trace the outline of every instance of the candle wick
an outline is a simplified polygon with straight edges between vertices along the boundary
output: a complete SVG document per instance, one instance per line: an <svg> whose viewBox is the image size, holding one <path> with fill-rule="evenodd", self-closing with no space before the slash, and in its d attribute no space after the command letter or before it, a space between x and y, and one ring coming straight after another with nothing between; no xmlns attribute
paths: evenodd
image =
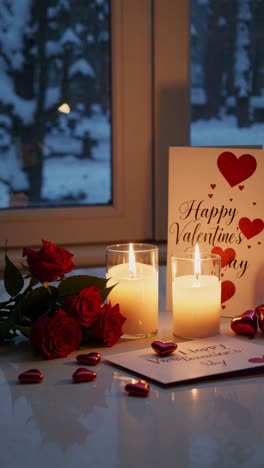
<svg viewBox="0 0 264 468"><path fill-rule="evenodd" d="M199 280L199 276L197 272L195 275L196 280L198 281Z"/></svg>

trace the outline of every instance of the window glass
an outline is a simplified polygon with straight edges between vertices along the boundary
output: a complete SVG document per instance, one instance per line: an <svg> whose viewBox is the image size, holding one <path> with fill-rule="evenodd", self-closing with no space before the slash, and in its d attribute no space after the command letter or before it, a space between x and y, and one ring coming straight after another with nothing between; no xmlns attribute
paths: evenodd
<svg viewBox="0 0 264 468"><path fill-rule="evenodd" d="M0 209L14 208L59 207L87 205L107 205L112 203L111 121L110 78L110 6L108 0L79 0L74 2L70 0L3 0L0 4L0 80L1 84L0 103Z"/></svg>
<svg viewBox="0 0 264 468"><path fill-rule="evenodd" d="M5 139L5 145L0 150L0 200L5 199L5 205L0 211L0 250L8 243L9 250L24 247L39 247L43 238L75 251L80 264L93 265L105 260L104 245L111 243L151 239L153 234L152 139L152 69L151 64L152 42L152 2L148 0L61 0L0 0L0 66L1 74L0 125L1 129L0 146ZM61 163L58 172L52 165L48 178L44 178L44 171L36 159L40 153L43 165L56 159ZM51 29L50 40L35 51L34 41L38 43L40 34L46 34ZM25 66L21 68L26 51L34 55L25 78ZM87 145L87 157L80 152L85 139L83 133L87 128L91 131ZM57 56L60 42L70 44L70 50L64 50L66 56L65 61L61 60L61 53ZM45 68L40 66L39 54L46 52L47 47L50 54ZM42 15L47 19L40 23L46 27L38 32L34 21ZM48 91L38 92L43 79L49 79ZM47 185L38 195L37 178ZM76 169L80 168L79 177L73 186L74 164ZM18 45L18 62L13 64L17 49L11 45L14 39ZM47 195L48 185L53 180L53 197ZM10 63L17 67L11 74L12 82L7 71ZM27 34L28 43L22 47L22 38ZM29 177L36 190L30 192ZM35 111L41 103L42 115ZM40 166L42 171L41 180L37 173ZM96 168L100 168L100 179L96 175ZM23 80L13 80L22 73ZM64 190L58 201L58 195L62 186ZM16 21L18 32L12 30ZM43 105L44 96L48 103L47 107ZM73 81L76 73L79 81ZM60 32L56 29L60 21ZM50 62L54 65L51 73ZM83 71L85 75L84 83L82 79ZM54 114L54 123L50 123ZM79 37L84 37L83 44Z"/></svg>
<svg viewBox="0 0 264 468"><path fill-rule="evenodd" d="M253 1L249 0L191 0L191 64L190 68L191 82L191 117L190 128L191 142L192 146L264 145L264 56L262 50L264 35L263 25L264 15L264 2L260 0Z"/></svg>

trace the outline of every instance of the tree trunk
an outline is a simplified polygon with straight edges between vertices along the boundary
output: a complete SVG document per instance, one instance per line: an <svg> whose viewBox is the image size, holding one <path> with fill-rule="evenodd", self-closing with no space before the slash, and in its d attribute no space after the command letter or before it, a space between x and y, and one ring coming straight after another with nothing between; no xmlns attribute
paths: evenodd
<svg viewBox="0 0 264 468"><path fill-rule="evenodd" d="M206 118L213 118L218 116L222 104L223 96L222 90L223 88L223 81L225 69L225 60L228 44L226 8L224 2L219 2L219 0L211 0L209 7L210 9L210 13L208 25L208 40L205 55L204 67L205 75L205 89L207 96L207 105Z"/></svg>
<svg viewBox="0 0 264 468"><path fill-rule="evenodd" d="M250 119L249 98L251 94L252 88L251 54L251 37L252 33L251 29L252 21L252 6L250 0L241 0L238 4L237 16L236 39L236 43L234 61L234 77L235 85L234 83L236 98L236 111L238 126L241 127L247 127L250 123Z"/></svg>
<svg viewBox="0 0 264 468"><path fill-rule="evenodd" d="M29 125L22 125L20 130L21 140L21 153L23 164L23 168L28 176L29 188L28 193L29 205L38 205L41 200L41 193L43 165L42 155L43 139L45 135L45 121L44 112L45 98L47 83L47 63L45 50L47 23L47 4L45 0L39 0L36 7L33 6L32 13L33 21L35 21L37 31L35 37L35 44L37 51L37 60L29 56L24 68L24 73L20 78L23 85L23 97L35 100L36 104L35 116L33 118L33 122Z"/></svg>

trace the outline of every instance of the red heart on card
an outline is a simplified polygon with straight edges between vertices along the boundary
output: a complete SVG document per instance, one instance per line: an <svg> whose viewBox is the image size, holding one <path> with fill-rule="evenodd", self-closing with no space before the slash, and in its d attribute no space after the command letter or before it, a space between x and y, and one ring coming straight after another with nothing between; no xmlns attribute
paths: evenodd
<svg viewBox="0 0 264 468"><path fill-rule="evenodd" d="M256 159L252 155L248 154L244 154L237 158L234 153L226 151L219 155L217 161L217 165L220 171L231 187L232 187L247 179L255 172L257 165Z"/></svg>
<svg viewBox="0 0 264 468"><path fill-rule="evenodd" d="M223 281L221 287L221 303L223 303L230 299L235 293L236 289L235 286L233 282L229 280L225 280L227 281Z"/></svg>
<svg viewBox="0 0 264 468"><path fill-rule="evenodd" d="M125 389L130 395L147 397L146 396L148 395L149 391L149 383L144 380L139 380L139 381L126 384Z"/></svg>
<svg viewBox="0 0 264 468"><path fill-rule="evenodd" d="M75 383L87 382L90 381L95 380L96 376L96 372L90 370L86 368L78 368L73 374L72 378Z"/></svg>
<svg viewBox="0 0 264 468"><path fill-rule="evenodd" d="M239 227L241 231L245 236L248 240L249 239L255 236L261 232L263 232L262 231L264 227L264 223L262 219L257 218L252 221L248 218L244 217L239 220Z"/></svg>
<svg viewBox="0 0 264 468"><path fill-rule="evenodd" d="M211 251L212 254L215 254L220 255L221 259L221 266L222 268L227 265L228 265L231 260L235 259L236 255L236 253L234 249L230 248L228 248L224 250L220 247L214 247Z"/></svg>
<svg viewBox="0 0 264 468"><path fill-rule="evenodd" d="M171 354L176 350L178 345L175 342L171 341L166 341L156 340L151 343L152 350L153 349L158 355L162 356L166 356Z"/></svg>

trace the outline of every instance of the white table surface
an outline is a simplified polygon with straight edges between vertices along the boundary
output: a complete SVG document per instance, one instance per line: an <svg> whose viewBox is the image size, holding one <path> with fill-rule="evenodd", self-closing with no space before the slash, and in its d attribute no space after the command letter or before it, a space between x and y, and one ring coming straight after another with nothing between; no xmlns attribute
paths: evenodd
<svg viewBox="0 0 264 468"><path fill-rule="evenodd" d="M143 340L121 341L112 348L98 348L103 359L95 368L98 377L93 382L73 384L71 378L78 365L75 356L81 352L77 351L63 359L45 360L33 356L28 342L24 340L0 347L0 468L34 468L141 467L202 467L264 467L264 375L232 377L191 384L166 387L150 382L150 392L147 398L128 396L123 387L134 377L133 373L109 365L103 360L110 353L149 346L152 339ZM39 368L44 374L44 381L40 384L18 384L18 375L29 368ZM171 314L163 311L160 315L160 326L158 335L160 339L174 339L171 333ZM220 333L232 334L229 320L223 319ZM254 342L264 344L264 336L260 333Z"/></svg>

